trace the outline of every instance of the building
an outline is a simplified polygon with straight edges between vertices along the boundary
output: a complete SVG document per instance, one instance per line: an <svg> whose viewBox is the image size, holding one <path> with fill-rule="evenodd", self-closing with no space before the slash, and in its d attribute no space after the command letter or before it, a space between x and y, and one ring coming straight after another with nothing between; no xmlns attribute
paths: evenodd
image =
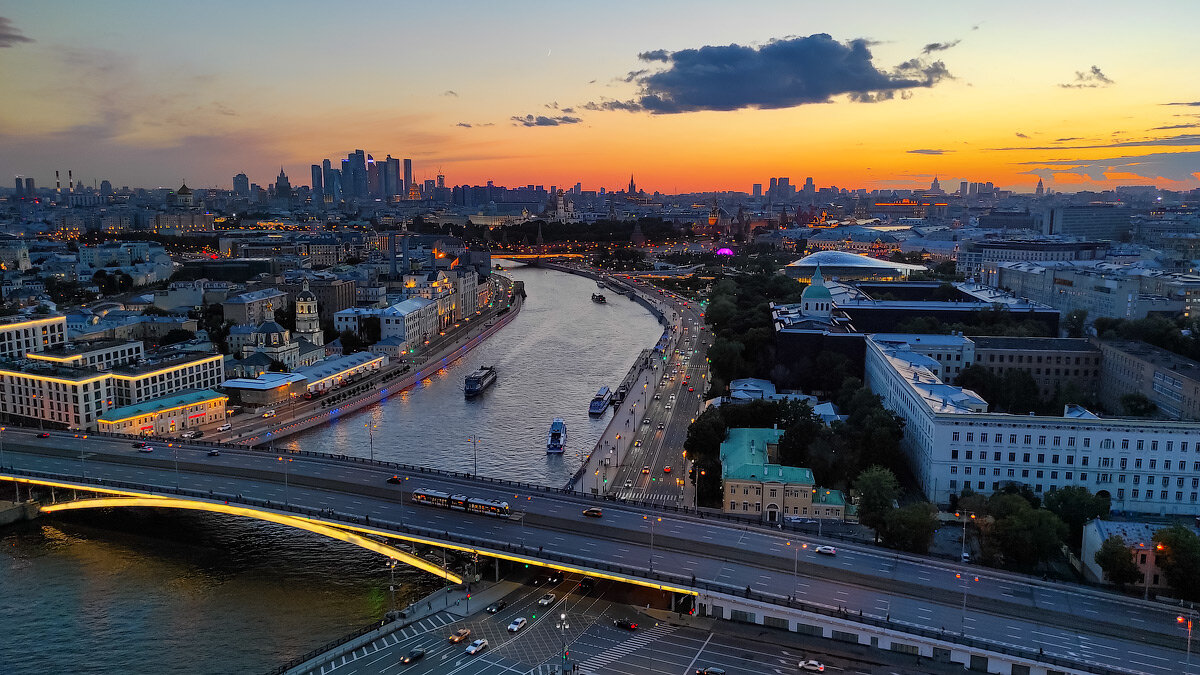
<svg viewBox="0 0 1200 675"><path fill-rule="evenodd" d="M292 299L297 299L304 289L306 282L309 291L315 298L318 305L318 320L331 320L336 312L356 306L358 297L356 281L337 278L322 272L313 276L308 276L281 285L280 290L285 291Z"/></svg>
<svg viewBox="0 0 1200 675"><path fill-rule="evenodd" d="M1068 405L1061 416L1020 415L989 413L987 402L972 391L943 383L927 368L908 359L906 353L866 339L865 382L886 406L905 421L902 446L919 486L929 500L944 505L965 487L987 495L1010 483L1027 485L1039 496L1073 484L1084 487L1095 493L1108 495L1115 510L1152 514L1200 514L1200 422L1180 422L1168 425L1153 420L1100 417L1078 406Z"/></svg>
<svg viewBox="0 0 1200 675"><path fill-rule="evenodd" d="M185 390L169 396L138 404L111 409L98 418L98 431L105 433L153 436L166 436L216 423L223 423L226 418L226 403L228 397L209 389L199 390Z"/></svg>
<svg viewBox="0 0 1200 675"><path fill-rule="evenodd" d="M382 338L398 338L413 345L422 344L438 332L437 306L435 302L424 298L413 297L379 311Z"/></svg>
<svg viewBox="0 0 1200 675"><path fill-rule="evenodd" d="M1054 307L1064 314L1078 310L1087 312L1090 320L1099 317L1139 319L1153 313L1171 316L1182 314L1191 315L1200 309L1200 276L1165 272L1124 265L1091 261L1064 261L1055 263L1005 262L984 266L981 276L984 283L1009 290L1014 295Z"/></svg>
<svg viewBox="0 0 1200 675"><path fill-rule="evenodd" d="M245 293L228 298L222 303L225 320L238 324L251 324L255 325L274 320L274 309L286 306L287 294L277 289L269 288Z"/></svg>
<svg viewBox="0 0 1200 675"><path fill-rule="evenodd" d="M1086 339L986 336L977 336L969 338L974 344L974 362L998 376L1012 370L1025 370L1036 383L1042 399L1050 399L1056 392L1072 388L1086 397L1096 397L1100 392L1102 354L1100 349Z"/></svg>
<svg viewBox="0 0 1200 675"><path fill-rule="evenodd" d="M1140 393L1157 406L1159 416L1175 420L1200 421L1200 363L1144 342L1123 340L1098 341L1098 351L1103 354L1100 381L1101 402L1110 410L1122 410L1121 398L1127 394Z"/></svg>
<svg viewBox="0 0 1200 675"><path fill-rule="evenodd" d="M786 517L843 519L845 506L839 503L830 490L828 497L816 486L810 469L780 466L777 462L777 448L784 431L776 429L737 428L729 430L720 450L722 469L723 511L730 514L751 515L769 523L779 522ZM814 496L818 491L822 493L819 503L814 504Z"/></svg>
<svg viewBox="0 0 1200 675"><path fill-rule="evenodd" d="M1114 206L1065 206L1046 209L1042 216L1042 233L1046 235L1057 235L1083 238L1093 241L1118 241L1130 233L1132 212L1128 209Z"/></svg>
<svg viewBox="0 0 1200 675"><path fill-rule="evenodd" d="M975 363L977 358L977 338L970 338L957 334L945 335L876 333L870 336L875 342L893 349L904 350L926 357L927 361L921 363L943 381L950 382L956 380L963 369Z"/></svg>
<svg viewBox="0 0 1200 675"><path fill-rule="evenodd" d="M102 339L90 341L76 341L52 348L39 353L29 353L26 358L74 368L92 368L102 371L108 370L121 365L134 364L144 359L144 347L142 342L137 340L118 340Z"/></svg>
<svg viewBox="0 0 1200 675"><path fill-rule="evenodd" d="M985 266L1003 262L1027 261L1032 262L1094 260L1103 259L1109 244L1092 241L1065 241L1049 239L987 239L961 242L956 258L958 273L973 278L979 278Z"/></svg>
<svg viewBox="0 0 1200 675"><path fill-rule="evenodd" d="M310 289L307 277L302 283L300 292L296 294L296 299L294 304L295 314L295 337L306 340L313 345L324 346L324 333L320 326L319 303L317 296Z"/></svg>
<svg viewBox="0 0 1200 675"><path fill-rule="evenodd" d="M233 402L256 410L292 402L306 393L306 376L295 373L265 372L254 378L238 378L225 381L220 389L228 394Z"/></svg>
<svg viewBox="0 0 1200 675"><path fill-rule="evenodd" d="M1146 523L1107 521L1095 518L1084 525L1081 552L1081 560L1085 577L1091 581L1100 583L1106 581L1103 571L1095 561L1095 555L1105 540L1112 536L1120 537L1129 548L1141 576L1137 586L1149 590L1159 591L1168 589L1166 578L1157 565L1157 547L1152 538L1156 527Z"/></svg>
<svg viewBox="0 0 1200 675"><path fill-rule="evenodd" d="M294 373L303 377L307 392L314 394L324 393L361 379L371 373L377 371L388 364L388 356L366 352L359 352L354 354L329 358L298 370Z"/></svg>
<svg viewBox="0 0 1200 675"><path fill-rule="evenodd" d="M41 317L17 316L0 318L0 358L19 358L31 352L39 352L66 343L66 317L61 315Z"/></svg>
<svg viewBox="0 0 1200 675"><path fill-rule="evenodd" d="M910 273L927 269L923 266L888 261L838 250L824 250L811 254L789 264L783 269L787 275L802 282L808 282L817 269L821 269L828 278L843 281L865 280L890 281L907 278Z"/></svg>

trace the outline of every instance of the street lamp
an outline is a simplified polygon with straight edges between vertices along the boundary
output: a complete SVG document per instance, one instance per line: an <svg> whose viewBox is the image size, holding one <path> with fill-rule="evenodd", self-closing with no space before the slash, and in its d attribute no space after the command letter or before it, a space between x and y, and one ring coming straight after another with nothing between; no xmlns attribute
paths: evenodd
<svg viewBox="0 0 1200 675"><path fill-rule="evenodd" d="M0 469L2 469L4 465L3 450L3 433L6 429L6 427L0 427Z"/></svg>
<svg viewBox="0 0 1200 675"><path fill-rule="evenodd" d="M1190 651L1193 621L1193 611L1189 609L1189 613L1187 617L1181 616L1177 616L1176 623L1186 624L1187 634L1187 645L1186 668L1185 672L1190 673Z"/></svg>
<svg viewBox="0 0 1200 675"><path fill-rule="evenodd" d="M961 553L960 554L960 561L965 561L966 557L966 552L965 548L966 544L966 526L968 521L967 516L969 515L970 520L976 519L976 515L972 512L956 512L955 516L961 518L963 526Z"/></svg>
<svg viewBox="0 0 1200 675"><path fill-rule="evenodd" d="M179 465L178 462L178 447L172 443L168 443L168 447L173 450L174 461L176 477L176 488L178 489L180 486Z"/></svg>
<svg viewBox="0 0 1200 675"><path fill-rule="evenodd" d="M566 614L561 612L559 618L555 625L560 631L561 658L565 662L567 658L567 655L565 639L565 632L570 629Z"/></svg>
<svg viewBox="0 0 1200 675"><path fill-rule="evenodd" d="M471 443L473 447L474 465L473 477L477 477L478 469L478 459L477 450L478 438L475 434L466 439Z"/></svg>
<svg viewBox="0 0 1200 675"><path fill-rule="evenodd" d="M288 483L289 463L292 462L292 458L284 458L280 456L277 457L277 461L283 462L284 475L285 479L285 505L289 503L288 492Z"/></svg>
<svg viewBox="0 0 1200 675"><path fill-rule="evenodd" d="M396 608L395 597L395 584L394 571L398 561L395 559L389 559L389 566L391 577L389 589L391 598L391 608L394 612Z"/></svg>
<svg viewBox="0 0 1200 675"><path fill-rule="evenodd" d="M80 451L81 471L83 478L86 479L86 468L84 459L85 455L85 444L81 441L86 440L87 436L86 434L82 435L82 440L80 434L75 434L75 439L80 439L79 446Z"/></svg>
<svg viewBox="0 0 1200 675"><path fill-rule="evenodd" d="M960 626L960 635L965 636L965 617L967 598L967 587L968 581L979 582L979 576L971 576L960 573L956 573L956 578L962 581L963 594L962 611Z"/></svg>
<svg viewBox="0 0 1200 675"><path fill-rule="evenodd" d="M372 422L368 422L363 425L368 428L369 436L370 458L372 462L374 461L373 440L373 432L377 425Z"/></svg>
<svg viewBox="0 0 1200 675"><path fill-rule="evenodd" d="M649 562L649 571L653 573L654 539L655 522L661 522L661 517L652 517L643 515L643 520L650 522L650 539Z"/></svg>
<svg viewBox="0 0 1200 675"><path fill-rule="evenodd" d="M793 545L792 541L787 541L786 545L793 548L794 554L793 579L793 591L792 598L795 599L798 589L798 551L802 548L807 548L807 544Z"/></svg>

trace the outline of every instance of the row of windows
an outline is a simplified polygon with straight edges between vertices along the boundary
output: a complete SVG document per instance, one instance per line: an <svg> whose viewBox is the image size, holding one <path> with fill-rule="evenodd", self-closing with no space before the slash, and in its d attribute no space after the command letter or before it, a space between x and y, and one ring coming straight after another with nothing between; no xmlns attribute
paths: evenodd
<svg viewBox="0 0 1200 675"><path fill-rule="evenodd" d="M990 437L993 444L1004 443L1004 435L1000 433L991 434L979 433L979 443L988 443ZM1100 444L1100 449L1112 449L1115 445L1112 439L1103 439ZM1033 434L1024 434L1021 445L1033 445ZM1170 452L1175 450L1176 442L1172 440L1163 442L1166 451ZM1058 447L1062 446L1063 437L1055 435L1052 439L1052 447ZM1121 439L1120 449L1127 450L1131 449L1131 439ZM965 443L975 443L975 432L965 432ZM1008 444L1013 445L1018 444L1019 434L1008 434ZM1037 446L1047 446L1048 437L1044 435L1038 435L1037 440ZM1160 449L1160 440L1151 440L1149 446L1150 451L1156 451ZM1146 450L1146 440L1138 439L1135 444L1136 450ZM1076 447L1076 437L1071 436L1066 438L1066 447ZM1188 452L1189 444L1186 440L1178 443L1180 452ZM952 442L959 442L962 437L962 432L954 431L952 435ZM1083 437L1082 442L1082 447L1091 448L1091 441L1090 437ZM1200 442L1195 446L1200 452Z"/></svg>
<svg viewBox="0 0 1200 675"><path fill-rule="evenodd" d="M1049 365L1072 365L1072 357L1064 357L1060 355L1054 356L1052 361L1050 356L1017 354L1007 354L1007 363L1017 363L1040 364L1044 362ZM1075 356L1073 365L1100 365L1100 357L1083 357ZM1005 355L988 354L988 363L1005 362Z"/></svg>
<svg viewBox="0 0 1200 675"><path fill-rule="evenodd" d="M1131 499L1140 499L1147 501L1155 499L1156 491L1148 488L1144 492L1135 487L1130 493ZM1159 490L1156 497L1160 501L1170 501L1171 494L1169 490ZM1178 490L1174 492L1174 501L1181 503L1184 499L1184 491ZM1116 499L1119 503L1125 499L1125 489L1117 489ZM1189 494L1189 501L1193 503L1197 502L1200 493L1192 490ZM953 491L958 489L957 480L951 480L949 488ZM1034 484L1034 491L1039 493L1043 491L1043 484ZM985 481L976 481L977 488L981 490L985 489ZM1000 490L1000 482L992 482L992 491ZM1057 484L1050 484L1048 490L1052 492L1058 489ZM963 488L971 488L971 481L963 481Z"/></svg>

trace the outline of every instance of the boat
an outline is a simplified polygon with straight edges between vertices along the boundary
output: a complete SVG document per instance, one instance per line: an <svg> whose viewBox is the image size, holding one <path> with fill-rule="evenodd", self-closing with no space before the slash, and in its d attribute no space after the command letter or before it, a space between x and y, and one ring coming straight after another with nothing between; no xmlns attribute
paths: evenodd
<svg viewBox="0 0 1200 675"><path fill-rule="evenodd" d="M549 430L547 440L547 453L558 454L563 453L566 439L566 426L564 418L554 418Z"/></svg>
<svg viewBox="0 0 1200 675"><path fill-rule="evenodd" d="M589 414L594 415L600 415L604 413L610 404L612 397L610 389L606 386L600 389L592 400L589 406Z"/></svg>
<svg viewBox="0 0 1200 675"><path fill-rule="evenodd" d="M606 297L602 294L592 294L591 298L593 302L600 304L606 303Z"/></svg>
<svg viewBox="0 0 1200 675"><path fill-rule="evenodd" d="M480 394L497 380L497 370L495 366L482 366L465 378L464 393L467 398L471 398Z"/></svg>

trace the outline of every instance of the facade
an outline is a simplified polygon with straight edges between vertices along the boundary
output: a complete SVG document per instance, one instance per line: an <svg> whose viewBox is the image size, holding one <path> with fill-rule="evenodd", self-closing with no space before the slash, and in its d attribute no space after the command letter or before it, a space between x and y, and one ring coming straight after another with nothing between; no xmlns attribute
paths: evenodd
<svg viewBox="0 0 1200 675"><path fill-rule="evenodd" d="M132 435L165 436L215 423L223 423L226 418L226 402L229 398L210 389L184 391L152 401L111 409L98 418L98 428L100 432Z"/></svg>
<svg viewBox="0 0 1200 675"><path fill-rule="evenodd" d="M971 338L974 344L975 362L998 376L1015 369L1026 370L1037 384L1041 398L1051 398L1056 390L1071 385L1086 396L1097 396L1100 392L1102 354L1100 349L1086 339L1062 338L1038 338L976 336Z"/></svg>
<svg viewBox="0 0 1200 675"><path fill-rule="evenodd" d="M784 432L777 429L729 429L726 439L721 445L723 508L724 513L755 516L769 523L781 522L784 517L812 518L817 517L843 519L845 505L840 502L840 494L835 497L832 490L828 496L815 485L811 470L803 468L782 466L776 463L778 443ZM820 499L814 505L814 495L818 492L822 492Z"/></svg>
<svg viewBox="0 0 1200 675"><path fill-rule="evenodd" d="M1085 577L1094 582L1105 582L1103 571L1095 561L1095 555L1105 540L1113 535L1121 537L1129 548L1142 578L1136 585L1147 590L1166 590L1168 586L1165 576L1157 565L1157 551L1153 539L1155 527L1145 523L1107 521L1099 519L1094 519L1084 525L1081 552L1081 560Z"/></svg>
<svg viewBox="0 0 1200 675"><path fill-rule="evenodd" d="M367 352L360 352L350 355L329 358L310 366L297 370L294 374L302 376L308 392L316 394L332 390L359 379L368 374L379 370L387 364L388 358L384 355Z"/></svg>
<svg viewBox="0 0 1200 675"><path fill-rule="evenodd" d="M433 301L422 298L411 298L380 311L381 331L381 338L397 338L416 345L430 339L438 330L437 306Z"/></svg>
<svg viewBox="0 0 1200 675"><path fill-rule="evenodd" d="M958 272L968 277L978 278L987 264L993 266L997 263L1021 261L1041 262L1067 260L1101 260L1108 247L1106 243L1091 241L1061 241L1049 239L1002 239L996 240L964 241L959 247L956 259Z"/></svg>
<svg viewBox="0 0 1200 675"><path fill-rule="evenodd" d="M39 352L66 343L66 316L35 317L9 317L0 324L0 358L19 358L31 352Z"/></svg>
<svg viewBox="0 0 1200 675"><path fill-rule="evenodd" d="M1157 406L1160 416L1174 420L1200 421L1200 363L1144 342L1119 340L1098 341L1098 349L1103 355L1100 382L1101 401L1109 410L1121 410L1121 397L1131 393L1140 393Z"/></svg>
<svg viewBox="0 0 1200 675"><path fill-rule="evenodd" d="M810 280L817 269L823 270L826 276L844 281L859 280L890 281L906 278L911 272L927 270L924 266L893 262L842 251L828 250L815 252L788 265L783 269L788 276L803 282Z"/></svg>
<svg viewBox="0 0 1200 675"><path fill-rule="evenodd" d="M1118 241L1130 232L1132 212L1128 209L1110 206L1066 206L1047 209L1042 216L1042 233L1048 235L1058 235L1084 238L1094 241Z"/></svg>
<svg viewBox="0 0 1200 675"><path fill-rule="evenodd" d="M1012 294L1055 307L1065 314L1075 310L1087 311L1089 319L1104 317L1140 319L1152 313L1171 315L1182 313L1191 316L1200 310L1200 276L1162 271L1109 263L1068 261L1051 263L1004 262L993 265L985 264L981 276L984 283L1011 290Z"/></svg>
<svg viewBox="0 0 1200 675"><path fill-rule="evenodd" d="M287 294L277 289L269 288L245 293L228 298L222 303L225 320L240 324L251 324L255 325L274 320L274 309L286 306Z"/></svg>
<svg viewBox="0 0 1200 675"><path fill-rule="evenodd" d="M94 341L76 341L38 353L32 353L26 356L33 360L78 368L93 368L101 371L108 370L116 366L136 363L144 358L144 349L142 341L132 340L98 340Z"/></svg>
<svg viewBox="0 0 1200 675"><path fill-rule="evenodd" d="M309 287L309 283L306 278L302 283L300 292L296 294L295 307L295 320L296 324L295 337L304 339L313 345L322 346L324 342L324 333L320 326L319 307L319 300Z"/></svg>
<svg viewBox="0 0 1200 675"><path fill-rule="evenodd" d="M109 371L113 380L113 395L117 406L130 405L169 395L185 389L204 389L220 385L224 381L223 356L219 354L204 354L200 355L186 355L160 360L149 360L133 365L118 366Z"/></svg>
<svg viewBox="0 0 1200 675"><path fill-rule="evenodd" d="M905 420L903 448L924 495L933 502L945 504L966 486L987 496L1009 483L1028 485L1039 496L1072 484L1085 487L1094 493L1108 493L1115 510L1152 514L1200 515L1200 423L1182 422L1167 425L1151 420L1100 417L1077 406L1069 406L1062 417L989 413L987 403L973 392L942 383L929 369L909 362L903 353L867 339L865 363L866 384L882 398L884 405Z"/></svg>
<svg viewBox="0 0 1200 675"><path fill-rule="evenodd" d="M356 306L358 299L356 282L351 280L319 276L312 278L306 278L298 283L290 283L282 285L281 289L285 291L291 296L298 299L304 288L306 282L309 291L315 298L318 308L318 319L323 320L331 320L336 312Z"/></svg>
<svg viewBox="0 0 1200 675"><path fill-rule="evenodd" d="M944 335L925 335L878 333L871 336L876 342L897 349L901 349L927 357L926 366L941 379L948 382L956 380L963 369L973 364L977 358L977 342L980 338L969 338L958 334Z"/></svg>

